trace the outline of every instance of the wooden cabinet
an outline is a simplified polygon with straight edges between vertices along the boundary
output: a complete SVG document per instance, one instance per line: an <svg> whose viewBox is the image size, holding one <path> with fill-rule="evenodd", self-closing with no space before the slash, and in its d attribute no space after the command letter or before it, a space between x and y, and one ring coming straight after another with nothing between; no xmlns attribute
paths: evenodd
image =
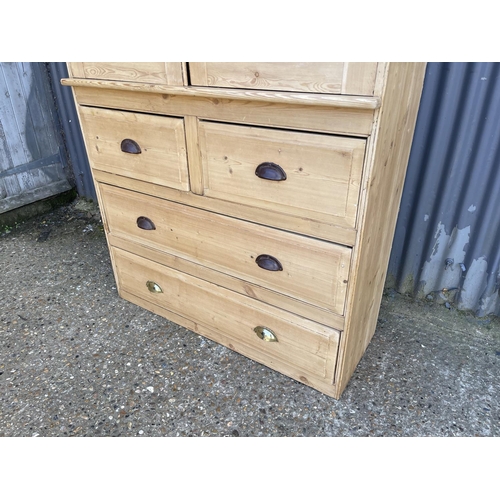
<svg viewBox="0 0 500 500"><path fill-rule="evenodd" d="M96 186L119 293L124 298L333 397L340 397L374 333L425 71L424 63L68 63L70 77L61 83L72 86Z"/></svg>

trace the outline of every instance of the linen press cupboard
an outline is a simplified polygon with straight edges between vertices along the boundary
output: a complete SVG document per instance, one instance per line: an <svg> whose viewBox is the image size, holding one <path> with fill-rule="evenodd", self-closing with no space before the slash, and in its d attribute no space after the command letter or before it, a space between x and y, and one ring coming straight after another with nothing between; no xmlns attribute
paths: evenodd
<svg viewBox="0 0 500 500"><path fill-rule="evenodd" d="M339 398L374 334L425 71L425 63L68 63L69 76L61 84L72 86L98 196L119 294L128 300L333 397Z"/></svg>

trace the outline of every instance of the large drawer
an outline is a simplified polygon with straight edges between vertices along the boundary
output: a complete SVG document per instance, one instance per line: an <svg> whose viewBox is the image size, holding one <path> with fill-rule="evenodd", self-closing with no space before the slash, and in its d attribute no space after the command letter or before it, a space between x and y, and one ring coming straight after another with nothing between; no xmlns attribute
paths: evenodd
<svg viewBox="0 0 500 500"><path fill-rule="evenodd" d="M169 63L163 62L75 62L67 63L72 77L76 78L97 79L115 81L122 81L180 86L183 86L183 78L182 63L178 62Z"/></svg>
<svg viewBox="0 0 500 500"><path fill-rule="evenodd" d="M299 368L318 377L332 376L339 339L339 332L240 295L194 277L179 272L117 248L111 248L117 276L119 290L140 298L220 333L232 339L254 351L252 357L258 361L273 365L280 363ZM273 333L277 341L265 341L272 338Z"/></svg>
<svg viewBox="0 0 500 500"><path fill-rule="evenodd" d="M350 228L355 227L364 155L366 142L362 139L237 125L204 121L199 122L199 137L204 176L204 195L210 197L267 210L271 222L274 212Z"/></svg>
<svg viewBox="0 0 500 500"><path fill-rule="evenodd" d="M279 62L247 62L243 63L233 62L190 62L189 67L191 84L201 86L256 89L267 90L360 95L373 95L377 68L377 63L312 62L299 63Z"/></svg>
<svg viewBox="0 0 500 500"><path fill-rule="evenodd" d="M189 191L189 182L184 125L183 119L114 110L86 107L81 107L80 112L82 128L84 129L89 157L93 167L112 173L185 191Z"/></svg>
<svg viewBox="0 0 500 500"><path fill-rule="evenodd" d="M100 190L107 224L110 234L156 249L236 277L338 314L343 316L351 254L351 248L243 221L100 183Z"/></svg>

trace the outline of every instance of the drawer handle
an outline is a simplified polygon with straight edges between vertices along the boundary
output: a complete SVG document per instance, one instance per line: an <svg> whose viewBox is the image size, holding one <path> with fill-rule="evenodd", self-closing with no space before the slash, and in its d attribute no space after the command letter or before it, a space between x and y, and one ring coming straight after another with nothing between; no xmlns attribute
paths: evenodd
<svg viewBox="0 0 500 500"><path fill-rule="evenodd" d="M267 342L278 342L278 338L276 336L273 331L266 327L260 326L256 326L254 330L259 338Z"/></svg>
<svg viewBox="0 0 500 500"><path fill-rule="evenodd" d="M259 267L266 270L271 271L283 271L283 268L279 260L274 257L269 255L261 254L256 258L256 262Z"/></svg>
<svg viewBox="0 0 500 500"><path fill-rule="evenodd" d="M148 289L151 293L163 293L163 291L160 285L159 285L155 282L151 281L147 281L146 285Z"/></svg>
<svg viewBox="0 0 500 500"><path fill-rule="evenodd" d="M274 163L270 162L264 162L259 165L256 169L255 173L258 177L266 180L277 181L283 181L287 179L286 174L282 167Z"/></svg>
<svg viewBox="0 0 500 500"><path fill-rule="evenodd" d="M141 216L137 218L137 225L140 229L147 230L155 230L156 228L154 223L149 218L142 216Z"/></svg>
<svg viewBox="0 0 500 500"><path fill-rule="evenodd" d="M141 149L137 142L131 139L125 138L121 143L121 151L125 153L132 154L139 154L141 153Z"/></svg>

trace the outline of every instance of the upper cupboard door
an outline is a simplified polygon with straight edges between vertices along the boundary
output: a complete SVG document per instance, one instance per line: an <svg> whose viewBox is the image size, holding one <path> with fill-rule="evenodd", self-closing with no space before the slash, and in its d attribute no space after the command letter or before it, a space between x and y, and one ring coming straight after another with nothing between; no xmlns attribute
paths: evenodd
<svg viewBox="0 0 500 500"><path fill-rule="evenodd" d="M191 85L230 88L238 88L264 90L338 94L361 95L372 96L374 91L377 63L313 62L302 63L236 62L227 63L217 62L213 63L209 62L205 63L189 62L189 68Z"/></svg>
<svg viewBox="0 0 500 500"><path fill-rule="evenodd" d="M183 70L182 63L178 62L171 63L161 62L76 62L72 63L68 63L68 69L71 77L77 78L94 79L159 84L178 86L183 86Z"/></svg>

